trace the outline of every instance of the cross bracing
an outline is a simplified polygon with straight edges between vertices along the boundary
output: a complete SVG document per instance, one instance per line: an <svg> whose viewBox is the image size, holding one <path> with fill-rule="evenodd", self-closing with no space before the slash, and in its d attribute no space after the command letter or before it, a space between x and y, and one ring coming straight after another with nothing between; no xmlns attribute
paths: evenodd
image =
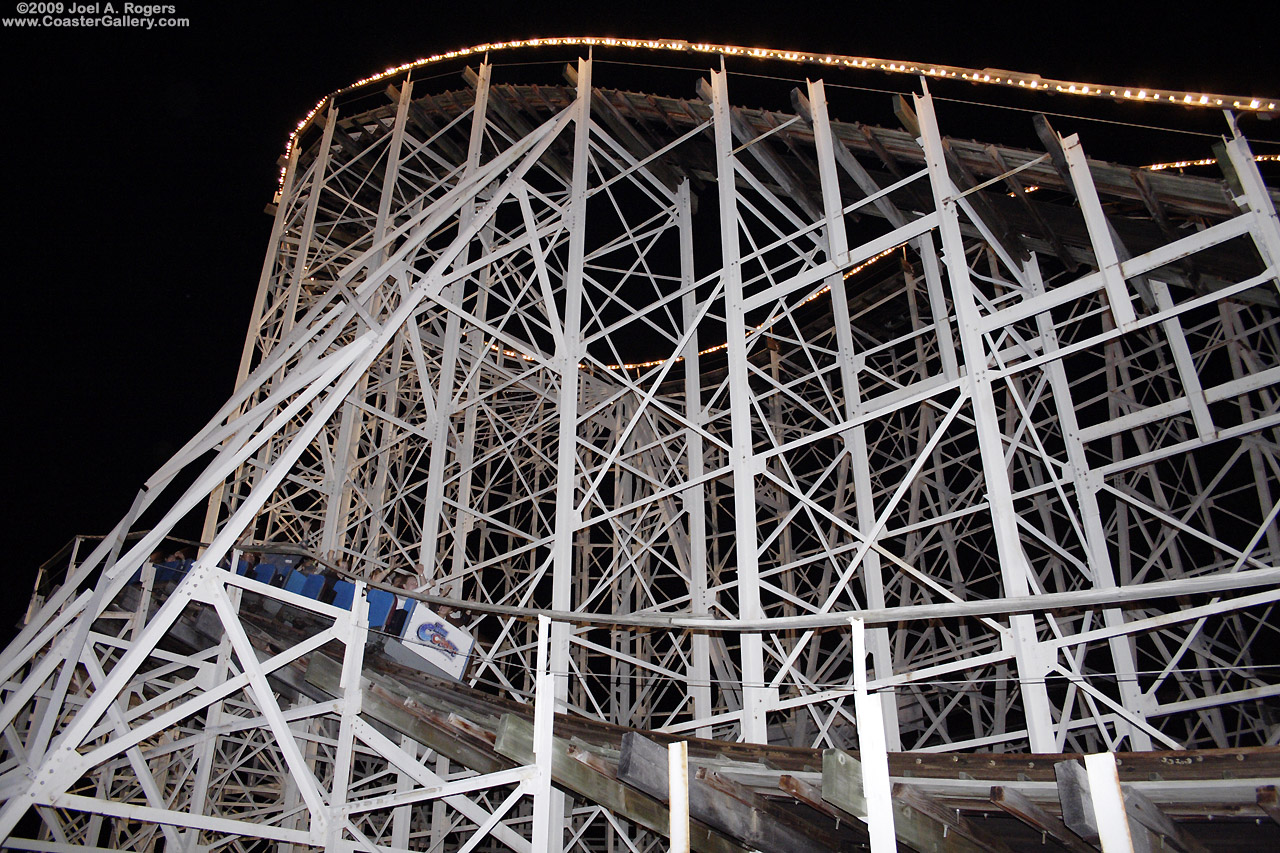
<svg viewBox="0 0 1280 853"><path fill-rule="evenodd" d="M507 83L486 63L450 92L400 78L381 95L329 99L291 145L236 391L204 429L151 479L118 529L72 566L4 655L3 829L32 848L299 849L543 849L563 831L590 850L620 838L641 850L653 837L552 774L552 712L673 735L811 748L856 749L876 707L889 751L1030 753L1226 749L1277 746L1276 601L1280 469L1275 441L1280 345L1274 326L1280 235L1273 196L1235 123L1224 124L1223 181L1136 170L1086 159L1085 140L1039 125L1044 151L1028 151L945 138L926 86L902 110L906 131L835 121L821 80L796 88L791 115L735 106L732 76L712 69L688 99L615 91L594 82L609 70L580 59L562 86ZM530 759L509 765L449 753L365 713L370 625L367 590L405 583L467 625L478 645L463 681L479 694L536 708ZM227 571L240 554L278 545L315 555L362 584L346 609ZM151 557L180 518L205 509L204 550L173 588L159 581ZM341 670L327 693L300 676L323 653ZM854 701L863 661L848 617L865 620L868 704ZM184 469L195 482L178 495L165 490ZM292 614L276 636L262 615Z"/></svg>

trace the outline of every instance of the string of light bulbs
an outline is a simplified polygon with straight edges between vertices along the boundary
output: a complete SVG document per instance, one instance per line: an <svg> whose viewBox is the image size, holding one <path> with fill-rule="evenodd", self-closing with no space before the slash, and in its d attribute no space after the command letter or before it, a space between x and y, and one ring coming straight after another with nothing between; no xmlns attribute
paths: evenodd
<svg viewBox="0 0 1280 853"><path fill-rule="evenodd" d="M1143 170L1152 172L1201 166L1211 166L1219 163L1216 157L1191 160L1184 160L1151 164L1139 167ZM1280 162L1280 154L1254 154L1253 159L1258 162ZM1042 187L1035 185L1023 186L1023 192L1028 194L1038 191Z"/></svg>
<svg viewBox="0 0 1280 853"><path fill-rule="evenodd" d="M1185 160L1147 165L1141 168L1148 171L1159 171L1198 166L1207 166L1214 165L1218 162L1217 158L1203 158L1194 160ZM1280 154L1253 154L1253 160L1260 162L1280 162Z"/></svg>
<svg viewBox="0 0 1280 853"><path fill-rule="evenodd" d="M490 42L440 53L388 68L363 78L322 98L298 123L288 138L285 155L287 161L298 135L333 97L426 66L463 57L515 49L569 46L610 47L746 57L811 65L869 70L939 79L956 79L976 84L1055 93L1089 98L1178 105L1195 108L1232 109L1249 112L1272 112L1277 110L1280 99L1144 87L1079 82L1044 77L1038 74L989 68L985 69L847 55L740 46L674 39L640 39L587 36L567 36ZM284 168L279 179L283 184Z"/></svg>

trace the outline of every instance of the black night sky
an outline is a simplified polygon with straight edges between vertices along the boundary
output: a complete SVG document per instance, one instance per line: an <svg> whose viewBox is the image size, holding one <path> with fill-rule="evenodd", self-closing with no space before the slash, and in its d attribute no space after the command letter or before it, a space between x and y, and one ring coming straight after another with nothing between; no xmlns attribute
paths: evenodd
<svg viewBox="0 0 1280 853"><path fill-rule="evenodd" d="M29 597L34 569L77 533L104 533L123 515L139 485L195 432L230 393L271 225L263 207L271 200L287 131L321 96L371 72L440 51L494 40L560 35L669 37L1028 71L1059 78L1280 96L1280 69L1261 5L1213 4L1214 15L1117 11L1123 4L1095 4L1096 15L1079 13L1080 4L950 3L935 13L928 3L838 4L779 4L772 14L761 4L666 3L578 4L420 2L408 4L213 3L171 0L190 27L177 30L0 29L3 70L3 281L7 322L4 380L6 573L11 582L0 630L4 638ZM1280 120L1246 127L1259 152L1280 152ZM1159 152L1160 159L1208 155L1208 140L1186 150ZM15 0L0 0L0 17L14 15ZM1134 120L1157 122L1163 117L1148 111Z"/></svg>

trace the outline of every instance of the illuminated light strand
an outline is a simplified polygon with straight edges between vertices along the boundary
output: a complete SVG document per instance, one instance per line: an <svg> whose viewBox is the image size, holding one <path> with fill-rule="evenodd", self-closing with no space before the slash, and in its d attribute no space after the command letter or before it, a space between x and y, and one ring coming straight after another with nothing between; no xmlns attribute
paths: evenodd
<svg viewBox="0 0 1280 853"><path fill-rule="evenodd" d="M1151 171L1160 171L1170 169L1197 166L1208 166L1217 164L1217 158L1204 158L1195 160L1187 160L1163 163L1151 164L1141 168ZM1280 154L1253 154L1253 160L1260 162L1280 162Z"/></svg>
<svg viewBox="0 0 1280 853"><path fill-rule="evenodd" d="M1200 166L1212 166L1218 163L1217 158L1211 157L1192 160L1185 160L1145 165L1139 168L1148 171L1161 171L1170 169ZM1253 159L1258 162L1280 162L1280 154L1254 154ZM1041 187L1037 185L1023 187L1023 193L1030 193L1038 191ZM1015 193L1010 192L1008 197L1016 197Z"/></svg>
<svg viewBox="0 0 1280 853"><path fill-rule="evenodd" d="M995 69L976 70L962 67L843 55L763 48L752 48L679 39L640 39L586 36L567 36L491 42L435 54L383 70L359 80L322 98L290 133L285 153L287 160L298 135L331 98L339 94L425 66L457 58L511 49L581 45L720 54L727 56L749 55L754 58L899 73L942 79L958 79L979 84L1055 92L1086 97L1220 109L1228 108L1245 111L1277 111L1280 98L1261 98L1210 93L1100 85L1045 78L1037 74ZM282 167L280 181L283 186L284 171Z"/></svg>

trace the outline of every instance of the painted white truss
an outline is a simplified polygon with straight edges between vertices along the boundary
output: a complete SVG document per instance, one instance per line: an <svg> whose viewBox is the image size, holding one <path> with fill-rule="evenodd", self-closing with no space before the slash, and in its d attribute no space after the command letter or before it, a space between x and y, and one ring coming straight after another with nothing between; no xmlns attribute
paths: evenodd
<svg viewBox="0 0 1280 853"><path fill-rule="evenodd" d="M603 838L644 850L643 834L600 808L573 808L550 782L551 708L635 727L762 743L842 747L858 744L854 681L868 662L859 708L879 707L887 749L1063 752L1231 747L1280 743L1277 599L1280 595L1280 337L1276 330L1280 222L1246 142L1232 126L1220 159L1229 176L1218 213L1165 218L1152 246L1132 249L1079 139L1048 132L1046 157L1029 154L980 186L959 167L925 90L914 98L914 156L875 164L833 124L820 80L797 92L798 117L768 129L733 104L729 75L712 70L701 101L638 131L581 60L565 88L530 107L480 68L466 90L435 98L407 79L389 90L390 105L327 103L292 147L235 395L145 486L127 517L89 556L79 555L1 659L0 831L13 849L259 850L558 849L562 832L586 850ZM467 682L486 693L537 705L533 764L488 771L455 763L362 717L364 654L371 637L363 582L349 611L220 569L230 555L268 543L297 546L374 585L402 581L452 608L479 641ZM1052 160L1063 182L1052 229L1014 234L983 190L1023 192L1017 174ZM156 582L150 557L179 520L206 507L205 549L173 590ZM342 663L336 700L306 693L299 663L322 651ZM302 615L274 637L259 617L281 611ZM198 472L180 495L165 490L183 471Z"/></svg>

